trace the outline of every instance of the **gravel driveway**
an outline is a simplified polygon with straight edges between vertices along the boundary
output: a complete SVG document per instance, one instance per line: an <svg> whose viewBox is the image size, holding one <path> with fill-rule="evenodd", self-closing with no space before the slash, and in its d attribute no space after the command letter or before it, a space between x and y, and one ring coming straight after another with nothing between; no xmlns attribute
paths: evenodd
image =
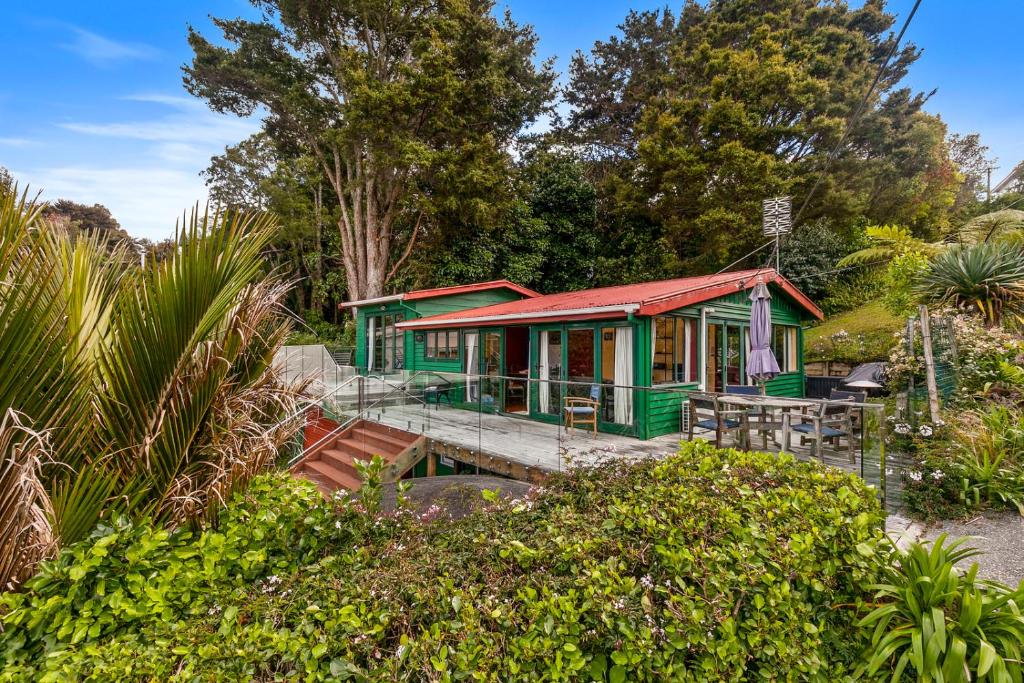
<svg viewBox="0 0 1024 683"><path fill-rule="evenodd" d="M996 512L988 511L964 521L947 521L926 525L923 535L924 539L931 540L946 532L951 539L963 536L971 537L967 544L980 550L984 553L966 562L967 566L976 561L979 566L979 576L1000 581L1013 587L1024 580L1024 518L1015 512L1002 511Z"/></svg>

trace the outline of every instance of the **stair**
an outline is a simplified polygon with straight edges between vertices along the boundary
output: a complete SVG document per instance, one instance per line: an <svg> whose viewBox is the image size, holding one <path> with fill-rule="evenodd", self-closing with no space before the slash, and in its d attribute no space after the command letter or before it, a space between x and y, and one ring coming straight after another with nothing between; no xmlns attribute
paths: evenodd
<svg viewBox="0 0 1024 683"><path fill-rule="evenodd" d="M394 480L410 469L424 454L423 437L367 420L360 420L331 440L323 442L291 468L291 474L314 481L322 492L328 496L340 489L355 491L363 485L353 460L370 461L374 455L379 455L389 467L385 471L385 480Z"/></svg>

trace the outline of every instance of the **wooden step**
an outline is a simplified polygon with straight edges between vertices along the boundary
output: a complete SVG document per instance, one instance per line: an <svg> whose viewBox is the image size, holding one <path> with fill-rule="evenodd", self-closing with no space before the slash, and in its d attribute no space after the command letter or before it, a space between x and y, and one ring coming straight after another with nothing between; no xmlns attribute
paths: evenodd
<svg viewBox="0 0 1024 683"><path fill-rule="evenodd" d="M354 491L360 487L362 482L359 478L322 460L314 460L304 464L304 473L309 474L311 478L319 484L327 485L333 491L342 488Z"/></svg>
<svg viewBox="0 0 1024 683"><path fill-rule="evenodd" d="M354 477L359 478L358 472L354 465L351 455L341 450L332 448L320 451L318 459L328 463L332 466L349 474Z"/></svg>
<svg viewBox="0 0 1024 683"><path fill-rule="evenodd" d="M360 426L347 435L346 439L364 443L369 445L373 445L388 453L398 453L406 449L409 445L415 441L415 436L409 435L410 438L403 438L397 435L383 433ZM385 457L385 452L380 453Z"/></svg>
<svg viewBox="0 0 1024 683"><path fill-rule="evenodd" d="M339 452L350 459L358 459L368 462L372 459L374 455L379 455L386 460L393 455L389 452L385 452L379 447L361 441L346 438L336 440L330 449Z"/></svg>
<svg viewBox="0 0 1024 683"><path fill-rule="evenodd" d="M364 419L355 426L364 430L371 431L388 436L404 440L413 441L418 435L387 425L371 420Z"/></svg>

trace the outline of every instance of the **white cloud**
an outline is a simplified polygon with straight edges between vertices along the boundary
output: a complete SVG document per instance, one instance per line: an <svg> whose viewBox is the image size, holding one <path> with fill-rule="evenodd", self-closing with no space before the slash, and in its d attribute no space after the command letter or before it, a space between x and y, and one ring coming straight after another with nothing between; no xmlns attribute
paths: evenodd
<svg viewBox="0 0 1024 683"><path fill-rule="evenodd" d="M257 126L251 121L212 112L201 102L182 97L155 95L130 96L122 99L165 105L173 111L157 118L144 120L102 123L74 122L58 124L63 128L75 132L91 135L165 143L214 144L221 146L227 142L238 142L256 131Z"/></svg>
<svg viewBox="0 0 1024 683"><path fill-rule="evenodd" d="M124 42L117 41L76 26L68 25L67 27L73 35L71 42L64 43L59 46L78 55L87 61L97 66L105 66L115 62L129 60L145 60L157 58L159 52L151 46L140 43Z"/></svg>
<svg viewBox="0 0 1024 683"><path fill-rule="evenodd" d="M0 137L0 146L3 146L19 148L27 147L33 144L33 141L26 138L14 137Z"/></svg>
<svg viewBox="0 0 1024 683"><path fill-rule="evenodd" d="M198 201L205 202L208 193L199 172L207 167L211 156L222 153L225 146L240 142L260 128L258 121L219 115L208 110L202 102L179 96L159 94L134 95L120 99L159 105L155 116L128 121L60 123L59 127L77 134L73 145L79 149L117 149L119 155L94 156L108 162L68 163L22 169L14 174L21 180L42 191L46 200L65 198L84 203L100 203L109 208L122 227L134 236L157 240L173 235L175 222Z"/></svg>
<svg viewBox="0 0 1024 683"><path fill-rule="evenodd" d="M145 165L120 167L64 166L24 172L12 171L18 180L42 191L44 199L49 201L65 198L88 204L99 203L109 208L122 227L133 236L159 240L173 235L176 221L198 201L204 204L207 196L206 188L196 171Z"/></svg>

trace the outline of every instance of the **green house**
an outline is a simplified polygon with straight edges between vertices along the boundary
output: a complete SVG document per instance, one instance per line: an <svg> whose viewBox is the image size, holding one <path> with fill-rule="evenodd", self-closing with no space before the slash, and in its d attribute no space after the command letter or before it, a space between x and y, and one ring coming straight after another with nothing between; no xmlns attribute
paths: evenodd
<svg viewBox="0 0 1024 683"><path fill-rule="evenodd" d="M798 397L803 395L802 324L823 315L816 305L787 280L772 270L762 269L542 295L504 280L420 291L346 303L357 319L356 364L361 374L379 375L398 372L436 379L452 407L498 412L553 423L561 421L566 397L588 397L598 401L598 430L647 438L680 431L681 405L690 390L725 391L727 386L750 384L744 369L749 350L750 290L761 280L770 287L773 324L772 347L782 373L766 384L769 395Z"/></svg>

